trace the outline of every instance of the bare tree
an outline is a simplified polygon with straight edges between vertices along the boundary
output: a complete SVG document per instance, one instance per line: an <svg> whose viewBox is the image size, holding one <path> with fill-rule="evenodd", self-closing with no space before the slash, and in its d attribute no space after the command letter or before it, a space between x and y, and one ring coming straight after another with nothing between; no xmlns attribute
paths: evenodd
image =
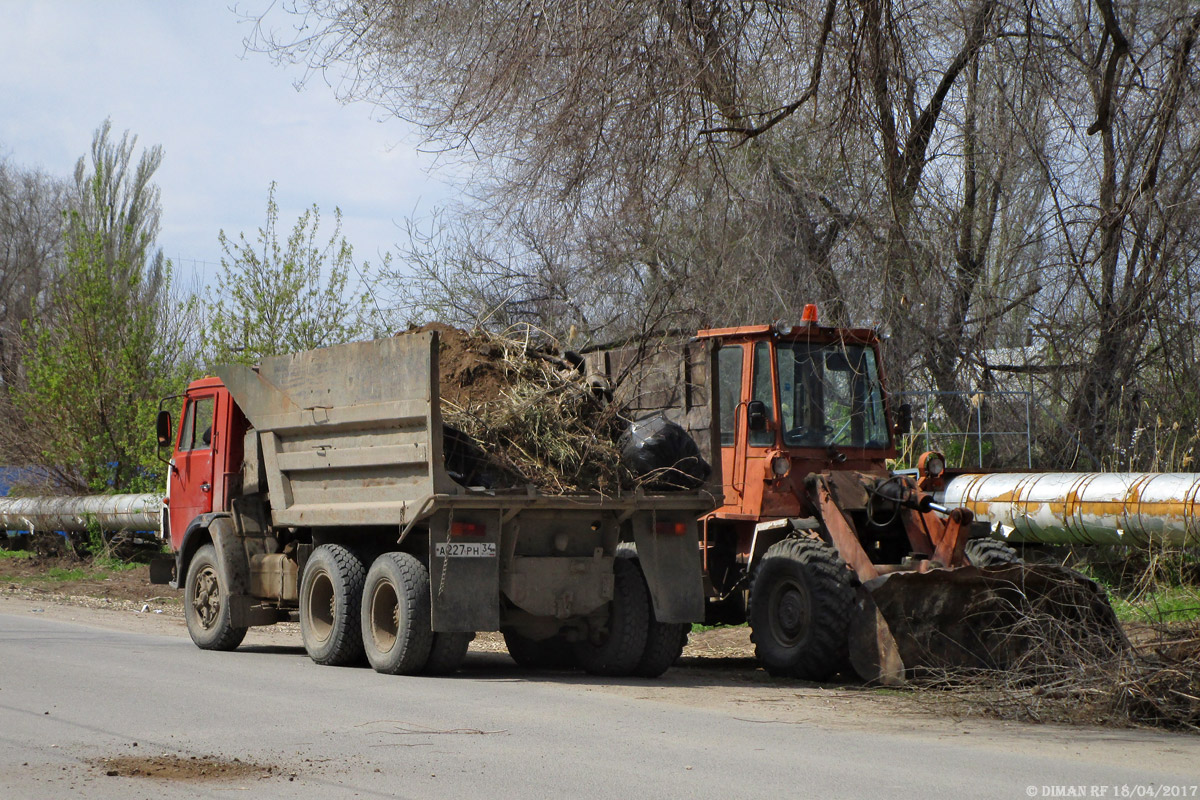
<svg viewBox="0 0 1200 800"><path fill-rule="evenodd" d="M891 334L888 357L899 386L945 391L948 415L962 421L970 410L954 391L1033 380L1088 449L1128 437L1131 415L1116 412L1154 387L1187 385L1194 353L1196 234L1186 220L1195 213L1197 149L1196 9L1185 0L1151 0L1123 9L1106 0L831 0L809 3L642 0L602 4L428 4L402 0L299 0L290 33L261 20L257 46L330 77L344 98L363 98L424 126L431 140L477 166L473 201L449 249L416 245L409 260L424 277L427 305L528 318L560 331L577 324L593 336L635 328L663 297L662 317L686 325L794 318L800 303L817 300L832 322L875 322ZM1034 328L1049 342L1035 365L1011 363L996 352L1022 344ZM1177 420L1199 407L1194 388L1169 403Z"/></svg>

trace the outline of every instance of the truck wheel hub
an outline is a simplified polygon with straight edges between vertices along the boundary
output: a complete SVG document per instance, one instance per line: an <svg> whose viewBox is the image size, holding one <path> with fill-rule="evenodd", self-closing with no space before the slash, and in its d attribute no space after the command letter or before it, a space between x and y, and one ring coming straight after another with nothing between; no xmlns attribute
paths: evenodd
<svg viewBox="0 0 1200 800"><path fill-rule="evenodd" d="M210 567L206 567L198 576L196 592L193 601L193 607L203 626L208 629L215 623L220 611L220 589L215 571Z"/></svg>

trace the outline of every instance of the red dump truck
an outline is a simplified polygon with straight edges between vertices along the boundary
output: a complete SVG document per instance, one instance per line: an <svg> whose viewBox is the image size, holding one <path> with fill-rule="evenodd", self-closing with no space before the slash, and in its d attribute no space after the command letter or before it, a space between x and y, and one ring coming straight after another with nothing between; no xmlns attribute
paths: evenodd
<svg viewBox="0 0 1200 800"><path fill-rule="evenodd" d="M458 483L445 468L445 434L439 407L438 334L431 331L265 359L257 367L230 365L187 387L177 425L165 409L158 414L159 446L172 449L163 521L174 555L156 567L152 579L183 588L187 628L199 648L236 649L249 627L299 620L304 646L314 661L332 666L366 659L378 671L398 674L451 672L459 665L476 631L502 631L516 660L542 663L555 653L596 674L658 676L678 657L691 622L703 619L705 599L697 521L720 501L720 485L681 491L548 495L529 489L498 491ZM715 395L704 400L710 427L718 420Z"/></svg>

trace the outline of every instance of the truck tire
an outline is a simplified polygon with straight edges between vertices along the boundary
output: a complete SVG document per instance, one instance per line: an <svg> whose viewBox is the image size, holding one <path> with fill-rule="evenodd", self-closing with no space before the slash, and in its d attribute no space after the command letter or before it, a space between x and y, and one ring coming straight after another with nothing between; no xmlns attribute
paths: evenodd
<svg viewBox="0 0 1200 800"><path fill-rule="evenodd" d="M658 621L653 610L653 602L650 598L650 615L647 631L647 640L642 656L632 674L639 677L656 678L660 676L676 662L681 655L691 630L691 623L663 623ZM645 583L645 576L637 556L636 544L630 543L623 543L617 546L616 554L618 558L630 559ZM649 599L649 587L646 583L647 595Z"/></svg>
<svg viewBox="0 0 1200 800"><path fill-rule="evenodd" d="M849 625L855 599L850 572L834 548L821 541L791 538L777 542L766 551L751 584L749 621L758 659L771 675L823 681L833 676L847 661Z"/></svg>
<svg viewBox="0 0 1200 800"><path fill-rule="evenodd" d="M609 604L608 624L604 629L592 631L587 639L574 644L574 653L580 666L591 674L616 677L633 675L645 650L651 613L649 596L640 571L629 558L615 558L614 563L614 598Z"/></svg>
<svg viewBox="0 0 1200 800"><path fill-rule="evenodd" d="M430 585L428 569L415 557L408 553L388 552L376 558L367 575L361 610L361 635L368 662L379 673L412 675L420 673L429 663L435 637L431 630ZM448 662L449 656L444 652L439 658ZM452 651L444 642L443 648Z"/></svg>
<svg viewBox="0 0 1200 800"><path fill-rule="evenodd" d="M567 670L576 668L578 664L571 646L561 635L555 635L543 640L534 640L507 629L503 634L508 651L513 660L520 666L527 669Z"/></svg>
<svg viewBox="0 0 1200 800"><path fill-rule="evenodd" d="M231 610L229 601L228 582L220 567L215 548L211 543L200 547L192 557L186 576L184 608L187 627L193 642L201 649L224 651L233 650L241 643L247 632L247 627L236 627L231 624Z"/></svg>
<svg viewBox="0 0 1200 800"><path fill-rule="evenodd" d="M437 632L432 634L432 643L429 656L424 668L424 673L428 675L446 675L457 671L465 657L470 643L475 637L474 632Z"/></svg>
<svg viewBox="0 0 1200 800"><path fill-rule="evenodd" d="M1016 551L1005 543L992 539L981 538L968 540L965 546L965 554L972 565L978 567L990 567L1024 563Z"/></svg>
<svg viewBox="0 0 1200 800"><path fill-rule="evenodd" d="M300 587L300 619L302 639L310 658L318 664L332 666L349 665L360 660L364 651L359 620L365 570L360 558L345 546L327 543L316 548L306 563Z"/></svg>

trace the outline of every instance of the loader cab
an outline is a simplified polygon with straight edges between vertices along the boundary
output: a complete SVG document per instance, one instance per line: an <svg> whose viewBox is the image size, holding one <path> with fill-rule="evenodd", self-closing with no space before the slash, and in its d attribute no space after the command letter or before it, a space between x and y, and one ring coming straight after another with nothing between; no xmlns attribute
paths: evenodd
<svg viewBox="0 0 1200 800"><path fill-rule="evenodd" d="M755 520L767 518L806 516L803 482L809 473L827 471L886 472L886 459L897 456L881 370L876 333L869 329L828 328L817 324L815 308L809 307L801 326L752 326L702 331L699 337L720 339L718 359L724 504L716 516L732 519Z"/></svg>
<svg viewBox="0 0 1200 800"><path fill-rule="evenodd" d="M245 418L220 380L216 378L204 378L191 383L184 394L177 427L171 425L169 413L160 412L160 443L163 430L174 433L168 444L172 447L167 490L167 524L173 549L179 549L189 525L197 516L228 509L229 500L236 492L243 454L243 439L246 428Z"/></svg>

